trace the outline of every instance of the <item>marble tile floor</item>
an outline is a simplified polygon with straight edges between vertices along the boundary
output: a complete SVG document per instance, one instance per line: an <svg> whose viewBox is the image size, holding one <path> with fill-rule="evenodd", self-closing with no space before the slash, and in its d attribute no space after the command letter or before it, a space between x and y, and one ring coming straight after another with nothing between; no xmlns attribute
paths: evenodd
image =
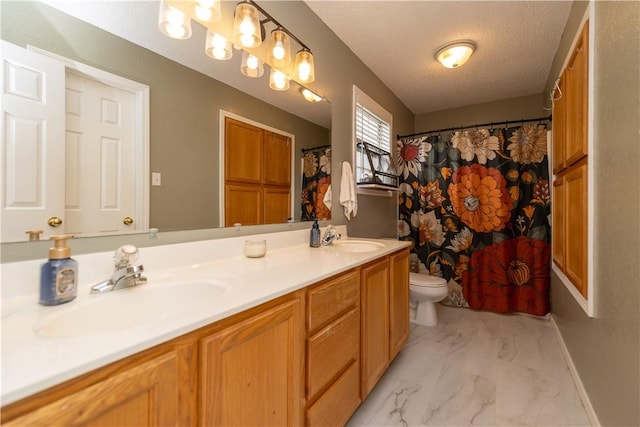
<svg viewBox="0 0 640 427"><path fill-rule="evenodd" d="M504 315L443 306L437 304L439 325L430 328L412 323L409 341L370 394L347 423L347 427L402 426L590 426L589 420L551 324L548 320L522 315Z"/></svg>

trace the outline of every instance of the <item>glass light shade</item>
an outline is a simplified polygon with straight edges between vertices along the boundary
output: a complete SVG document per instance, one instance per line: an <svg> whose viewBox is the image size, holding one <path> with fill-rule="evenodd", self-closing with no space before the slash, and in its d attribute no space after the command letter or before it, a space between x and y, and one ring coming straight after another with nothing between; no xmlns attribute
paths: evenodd
<svg viewBox="0 0 640 427"><path fill-rule="evenodd" d="M298 80L302 83L310 83L315 80L314 61L312 53L308 50L304 49L296 53L295 62L295 69L297 74Z"/></svg>
<svg viewBox="0 0 640 427"><path fill-rule="evenodd" d="M212 23L219 21L221 18L221 5L220 0L194 0L195 4L194 9L196 15L199 20Z"/></svg>
<svg viewBox="0 0 640 427"><path fill-rule="evenodd" d="M217 33L207 30L206 42L205 47L205 53L210 57L214 59L221 60L226 60L231 58L233 54L231 42L224 37Z"/></svg>
<svg viewBox="0 0 640 427"><path fill-rule="evenodd" d="M243 1L237 5L235 10L234 25L234 43L237 47L241 46L243 47L254 48L260 46L262 41L260 24L257 9L252 5Z"/></svg>
<svg viewBox="0 0 640 427"><path fill-rule="evenodd" d="M290 82L288 77L282 72L272 68L271 70L269 87L274 90L281 91L288 90L290 86Z"/></svg>
<svg viewBox="0 0 640 427"><path fill-rule="evenodd" d="M270 52L272 64L275 67L284 68L289 66L291 61L290 42L290 37L280 26L271 32L271 41Z"/></svg>
<svg viewBox="0 0 640 427"><path fill-rule="evenodd" d="M445 68L457 68L465 64L473 53L475 49L475 45L470 42L460 42L458 43L454 43L443 47L437 51L435 57Z"/></svg>
<svg viewBox="0 0 640 427"><path fill-rule="evenodd" d="M260 59L253 55L245 51L243 53L241 67L241 72L246 76L254 78L257 78L262 76L264 72L264 68L263 63Z"/></svg>
<svg viewBox="0 0 640 427"><path fill-rule="evenodd" d="M318 102L323 100L323 98L316 94L312 91L306 88L300 88L300 91L304 98L309 102Z"/></svg>
<svg viewBox="0 0 640 427"><path fill-rule="evenodd" d="M162 33L174 39L186 39L190 38L192 34L191 23L191 19L180 11L162 1L160 2L159 21L159 27Z"/></svg>

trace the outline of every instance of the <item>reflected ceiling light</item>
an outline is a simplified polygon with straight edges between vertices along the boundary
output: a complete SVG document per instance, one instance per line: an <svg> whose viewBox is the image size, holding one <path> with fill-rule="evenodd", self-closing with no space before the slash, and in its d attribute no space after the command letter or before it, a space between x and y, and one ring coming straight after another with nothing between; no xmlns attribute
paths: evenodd
<svg viewBox="0 0 640 427"><path fill-rule="evenodd" d="M278 27L271 32L271 48L270 52L271 56L272 64L275 67L281 68L289 66L291 61L290 42L290 38L286 31L281 27Z"/></svg>
<svg viewBox="0 0 640 427"><path fill-rule="evenodd" d="M288 77L282 72L276 69L272 68L270 75L270 80L269 84L270 88L275 90L280 91L288 90L290 86L290 82Z"/></svg>
<svg viewBox="0 0 640 427"><path fill-rule="evenodd" d="M297 53L295 59L295 68L298 78L301 83L310 83L315 80L314 61L313 55L308 49L304 48Z"/></svg>
<svg viewBox="0 0 640 427"><path fill-rule="evenodd" d="M212 23L217 22L221 19L221 7L220 0L192 0L196 2L195 3L194 8L196 16L199 20Z"/></svg>
<svg viewBox="0 0 640 427"><path fill-rule="evenodd" d="M172 6L168 5L164 1L160 1L159 23L159 27L162 33L174 39L187 39L192 36L191 19L183 13Z"/></svg>
<svg viewBox="0 0 640 427"><path fill-rule="evenodd" d="M476 47L475 43L468 41L462 41L460 42L456 42L445 45L436 52L435 57L445 68L458 68L465 64L473 53Z"/></svg>
<svg viewBox="0 0 640 427"><path fill-rule="evenodd" d="M304 98L309 102L317 102L322 101L325 99L324 98L318 95L309 89L308 89L304 87L300 87L300 91Z"/></svg>
<svg viewBox="0 0 640 427"><path fill-rule="evenodd" d="M262 76L264 72L264 68L263 63L259 58L245 51L243 53L241 67L241 72L246 76L254 78L257 78Z"/></svg>
<svg viewBox="0 0 640 427"><path fill-rule="evenodd" d="M231 44L231 42L221 35L208 30L207 32L205 48L205 53L210 57L214 59L221 60L226 60L231 58L233 54Z"/></svg>
<svg viewBox="0 0 640 427"><path fill-rule="evenodd" d="M256 7L247 1L243 1L237 5L235 9L234 26L234 44L238 47L254 48L260 46L262 42L261 27L260 21L258 17L258 11Z"/></svg>
<svg viewBox="0 0 640 427"><path fill-rule="evenodd" d="M160 0L159 26L162 32L171 37L181 39L189 38L192 34L191 18L206 28L205 52L209 57L220 60L225 60L234 56L232 47L243 51L241 71L244 75L251 77L261 77L264 73L264 64L271 66L270 87L276 90L288 90L291 79L303 86L315 80L314 56L306 45L253 0L241 0L235 5L234 16L221 16L221 0ZM265 38L267 24L271 31L268 47L260 47ZM292 43L297 43L295 60L291 52Z"/></svg>

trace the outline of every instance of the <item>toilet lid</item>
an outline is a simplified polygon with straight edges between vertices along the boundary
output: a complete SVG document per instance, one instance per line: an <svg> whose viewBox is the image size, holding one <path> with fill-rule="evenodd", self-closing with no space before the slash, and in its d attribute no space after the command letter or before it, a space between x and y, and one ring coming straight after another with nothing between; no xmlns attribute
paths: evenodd
<svg viewBox="0 0 640 427"><path fill-rule="evenodd" d="M446 286L447 282L444 278L423 274L411 272L409 280L411 285L415 286L432 287L439 287Z"/></svg>

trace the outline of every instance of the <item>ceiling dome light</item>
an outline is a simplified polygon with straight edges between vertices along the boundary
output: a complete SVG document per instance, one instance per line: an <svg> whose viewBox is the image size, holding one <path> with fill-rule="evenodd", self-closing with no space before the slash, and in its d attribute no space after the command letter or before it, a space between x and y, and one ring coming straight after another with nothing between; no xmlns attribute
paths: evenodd
<svg viewBox="0 0 640 427"><path fill-rule="evenodd" d="M445 68L458 68L465 64L473 53L476 47L475 43L468 41L449 43L438 50L435 55L436 60L442 64Z"/></svg>

